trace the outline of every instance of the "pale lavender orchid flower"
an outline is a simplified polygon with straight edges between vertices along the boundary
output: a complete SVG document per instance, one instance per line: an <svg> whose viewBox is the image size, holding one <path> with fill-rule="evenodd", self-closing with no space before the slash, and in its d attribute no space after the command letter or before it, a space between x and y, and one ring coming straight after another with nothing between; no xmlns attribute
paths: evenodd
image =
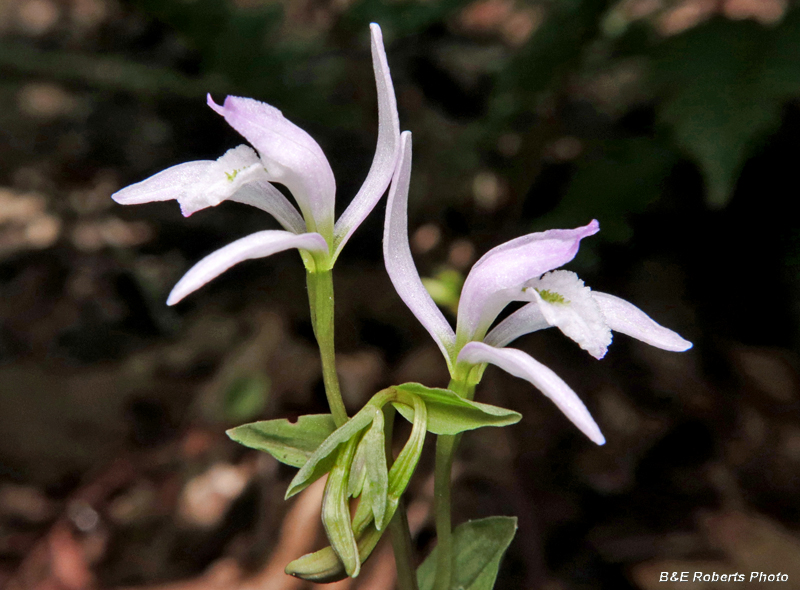
<svg viewBox="0 0 800 590"><path fill-rule="evenodd" d="M489 251L472 268L465 281L458 306L457 323L455 332L424 287L413 261L408 241L407 204L411 165L411 134L405 131L401 136L400 154L388 199L383 243L386 268L398 294L431 335L443 353L453 379L472 379L479 378L486 364L493 364L513 375L528 381L539 389L585 434L598 445L604 444L605 438L584 404L567 384L551 370L520 350L505 347L515 338L554 325L595 357L602 358L611 342L611 330L621 332L654 346L671 351L685 351L693 345L674 332L659 325L634 305L608 294L592 291L572 272L555 269L572 260L578 251L581 240L600 231L596 220L583 227L534 233L512 240ZM530 302L489 330L499 313L512 301Z"/></svg>
<svg viewBox="0 0 800 590"><path fill-rule="evenodd" d="M168 298L167 305L173 305L239 262L268 256L292 248L299 248L308 270L329 270L354 231L372 210L389 185L394 170L399 147L399 122L395 96L379 25L370 25L372 57L378 97L379 127L375 156L363 185L339 219L334 224L335 179L328 161L318 143L304 131L283 117L278 109L254 99L228 96L220 106L208 96L208 105L219 114L253 146L241 145L228 151L217 160L194 161L177 165L117 192L111 197L120 204L135 204L176 199L185 216L228 200L255 206L273 215L284 229L260 231L238 240L212 253L192 267L174 287ZM281 183L290 190L299 210L271 183Z"/></svg>

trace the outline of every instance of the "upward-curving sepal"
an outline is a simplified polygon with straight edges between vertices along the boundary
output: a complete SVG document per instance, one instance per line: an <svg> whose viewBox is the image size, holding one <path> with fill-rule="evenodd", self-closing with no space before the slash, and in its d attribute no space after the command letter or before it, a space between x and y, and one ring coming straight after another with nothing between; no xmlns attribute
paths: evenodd
<svg viewBox="0 0 800 590"><path fill-rule="evenodd" d="M401 137L400 153L388 198L384 228L383 247L385 265L390 278L400 297L430 334L441 350L452 373L455 336L453 330L425 288L416 269L411 253L408 238L407 203L411 169L411 132L404 132Z"/></svg>
<svg viewBox="0 0 800 590"><path fill-rule="evenodd" d="M336 223L334 234L335 251L333 255L335 259L356 228L360 225L375 206L388 187L395 169L400 143L400 129L395 94L384 47L380 26L372 22L370 26L372 59L377 90L379 123L377 147L371 167L365 180L358 192Z"/></svg>
<svg viewBox="0 0 800 590"><path fill-rule="evenodd" d="M530 382L555 403L558 408L588 437L598 445L604 444L605 440L598 426L581 400L569 386L551 370L520 350L508 348L495 348L481 342L469 342L459 353L458 360L474 364L488 363L496 365L507 372Z"/></svg>
<svg viewBox="0 0 800 590"><path fill-rule="evenodd" d="M265 230L240 239L210 254L193 266L174 287L167 300L167 305L173 305L238 263L246 260L264 257L286 250L295 248L312 252L327 252L327 242L319 233L306 233L298 235L287 231L277 230Z"/></svg>

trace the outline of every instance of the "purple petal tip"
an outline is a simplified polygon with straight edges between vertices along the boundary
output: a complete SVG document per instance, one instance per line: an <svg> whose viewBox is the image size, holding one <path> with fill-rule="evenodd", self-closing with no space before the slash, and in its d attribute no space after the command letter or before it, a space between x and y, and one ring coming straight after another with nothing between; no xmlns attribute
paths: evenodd
<svg viewBox="0 0 800 590"><path fill-rule="evenodd" d="M222 116L224 116L224 107L216 103L209 92L207 95L207 103L210 108Z"/></svg>

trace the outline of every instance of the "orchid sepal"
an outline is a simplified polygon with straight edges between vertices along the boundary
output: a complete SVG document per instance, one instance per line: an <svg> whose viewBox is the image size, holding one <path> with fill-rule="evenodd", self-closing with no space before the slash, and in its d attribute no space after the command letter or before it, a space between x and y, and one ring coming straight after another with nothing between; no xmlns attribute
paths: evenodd
<svg viewBox="0 0 800 590"><path fill-rule="evenodd" d="M167 304L173 305L238 263L245 260L269 256L275 253L294 248L311 253L310 256L328 254L327 242L320 234L311 232L298 235L291 232L276 230L267 230L249 235L213 252L197 263L179 280L168 297Z"/></svg>
<svg viewBox="0 0 800 590"><path fill-rule="evenodd" d="M370 26L371 42L371 51L377 91L379 119L378 139L374 158L366 178L360 189L335 224L332 257L334 262L351 235L373 209L388 187L393 176L400 149L400 139L399 120L395 94L384 47L381 28L373 22Z"/></svg>
<svg viewBox="0 0 800 590"><path fill-rule="evenodd" d="M383 248L386 269L393 284L401 298L433 338L445 358L451 375L455 367L456 340L454 331L423 285L413 260L408 239L407 203L411 169L411 152L412 144L411 133L406 131L401 135L400 152L388 196L384 229Z"/></svg>
<svg viewBox="0 0 800 590"><path fill-rule="evenodd" d="M574 391L559 377L551 370L522 351L510 348L495 348L482 342L469 342L459 353L458 360L475 365L486 363L494 364L512 375L525 379L534 385L547 397L591 440L600 446L606 442L599 428L586 407Z"/></svg>

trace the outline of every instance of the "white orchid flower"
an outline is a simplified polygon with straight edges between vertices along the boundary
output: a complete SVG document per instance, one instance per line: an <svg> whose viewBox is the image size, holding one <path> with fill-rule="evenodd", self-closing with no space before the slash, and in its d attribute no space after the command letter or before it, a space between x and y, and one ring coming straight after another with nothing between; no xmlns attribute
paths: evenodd
<svg viewBox="0 0 800 590"><path fill-rule="evenodd" d="M192 267L176 285L169 296L167 303L173 305L239 262L263 257L292 248L299 249L309 271L325 271L330 269L350 236L372 210L389 185L395 166L399 145L399 123L395 96L379 25L370 25L372 57L378 97L379 125L377 147L371 167L362 186L340 218L334 224L335 180L329 163L318 143L307 133L286 119L278 109L250 98L228 96L222 105L217 105L209 95L208 104L248 141L256 150L244 144L232 149L218 159L189 162L174 166L112 195L119 204L135 204L176 199L185 216L227 200L243 203L259 208L273 215L285 230L261 231L236 241L212 253ZM299 209L294 206L272 183L280 183L289 189Z"/></svg>
<svg viewBox="0 0 800 590"><path fill-rule="evenodd" d="M388 200L384 234L384 257L389 276L402 299L431 335L445 356L452 379L478 381L486 364L492 364L537 386L590 439L601 446L605 441L600 429L579 397L560 377L526 353L505 346L520 336L554 325L597 358L602 358L611 342L611 331L618 331L665 350L684 351L693 345L674 332L659 325L634 305L609 294L591 291L573 272L554 270L572 260L578 251L580 240L600 231L597 220L575 229L534 233L512 240L489 251L473 267L465 280L458 308L455 332L424 287L412 259L407 232L407 204L411 165L411 134L406 132L401 135L400 153ZM512 301L529 302L490 330L499 313Z"/></svg>

